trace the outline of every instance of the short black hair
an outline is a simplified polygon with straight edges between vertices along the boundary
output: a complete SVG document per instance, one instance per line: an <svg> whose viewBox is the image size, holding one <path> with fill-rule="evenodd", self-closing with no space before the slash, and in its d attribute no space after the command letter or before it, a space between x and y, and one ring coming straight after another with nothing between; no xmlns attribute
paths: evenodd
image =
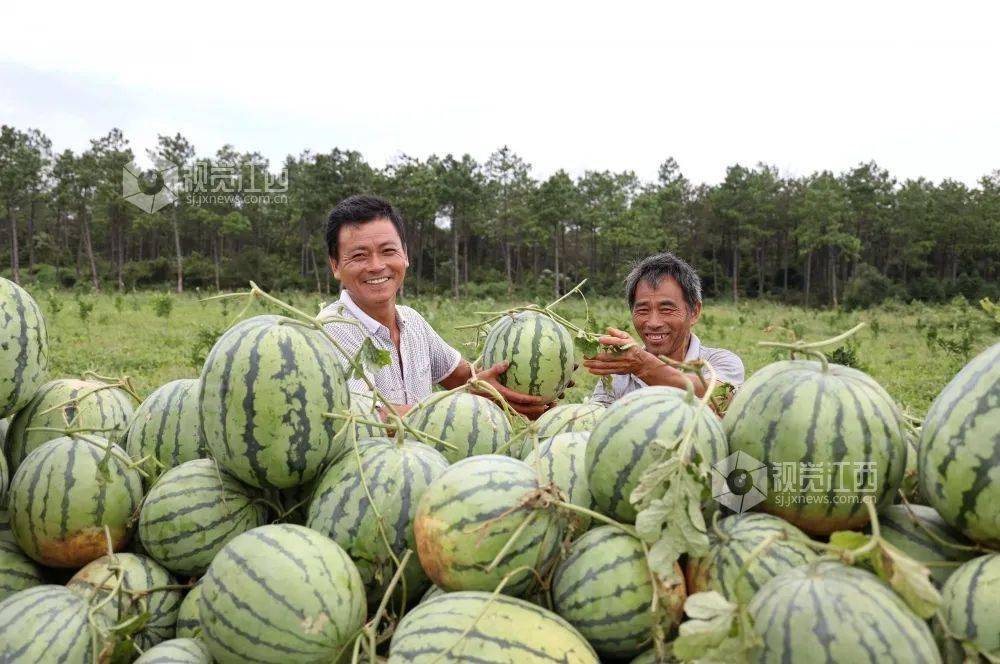
<svg viewBox="0 0 1000 664"><path fill-rule="evenodd" d="M328 255L334 259L338 260L338 241L340 228L345 225L358 225L379 219L388 219L395 227L405 251L406 244L404 228L402 218L398 210L386 200L374 195L361 194L351 196L337 203L328 215L326 226L326 240L328 248Z"/></svg>
<svg viewBox="0 0 1000 664"><path fill-rule="evenodd" d="M690 314L702 301L701 280L697 273L691 265L669 252L665 252L646 257L637 263L625 278L625 287L630 310L634 307L636 290L639 283L645 281L655 288L664 276L674 277L682 291L684 299Z"/></svg>

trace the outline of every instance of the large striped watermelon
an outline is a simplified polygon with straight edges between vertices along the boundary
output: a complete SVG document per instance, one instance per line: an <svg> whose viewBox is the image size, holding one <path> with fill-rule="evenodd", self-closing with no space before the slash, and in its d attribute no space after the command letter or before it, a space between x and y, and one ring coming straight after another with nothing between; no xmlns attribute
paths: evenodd
<svg viewBox="0 0 1000 664"><path fill-rule="evenodd" d="M480 664L596 664L600 661L590 645L571 625L555 614L526 601L502 595L495 596L490 593L466 591L445 594L423 602L405 616L394 633L390 645L389 664L415 664L473 662Z"/></svg>
<svg viewBox="0 0 1000 664"><path fill-rule="evenodd" d="M808 537L794 526L776 517L761 513L744 513L730 516L717 521L717 530L709 530L710 550L705 557L688 559L685 571L690 593L713 590L719 592L731 601L746 604L766 582L785 571L813 561L817 556L808 543ZM752 559L751 554L763 546Z"/></svg>
<svg viewBox="0 0 1000 664"><path fill-rule="evenodd" d="M63 586L55 585L40 585L19 592L0 602L0 662L7 664L38 664L44 662L70 662L74 664L95 664L92 654L92 642L88 619L88 602Z"/></svg>
<svg viewBox="0 0 1000 664"><path fill-rule="evenodd" d="M441 440L452 447L443 446L430 441L451 463L473 455L492 454L510 441L512 427L502 409L484 397L463 392L434 393L422 401L404 416L406 423L421 432Z"/></svg>
<svg viewBox="0 0 1000 664"><path fill-rule="evenodd" d="M11 479L11 475L8 464L6 460L6 456L1 446L0 449L0 509L6 505L6 495Z"/></svg>
<svg viewBox="0 0 1000 664"><path fill-rule="evenodd" d="M508 369L498 376L498 382L516 392L553 399L560 395L571 380L574 369L574 347L573 338L565 327L544 315L528 311L524 311L504 316L491 327L485 339L481 365L487 369L500 362L509 361Z"/></svg>
<svg viewBox="0 0 1000 664"><path fill-rule="evenodd" d="M94 429L94 435L116 442L124 436L133 413L132 399L122 390L99 382L73 379L57 379L44 384L26 406L13 418L7 437L8 460L14 472L29 453L44 443L64 435L58 431L38 430L33 429Z"/></svg>
<svg viewBox="0 0 1000 664"><path fill-rule="evenodd" d="M319 481L308 513L307 526L329 536L345 550L356 564L364 582L369 603L377 603L384 593L384 588L396 571L390 552L398 558L407 549L415 549L413 522L418 502L430 483L442 474L448 466L447 460L436 450L424 444L407 440L401 445L387 439L362 441L358 455L350 452L327 470ZM407 566L405 575L408 603L412 605L429 583L414 555Z"/></svg>
<svg viewBox="0 0 1000 664"><path fill-rule="evenodd" d="M606 525L592 529L571 545L568 555L557 567L552 583L552 598L555 611L576 628L604 658L626 658L634 656L651 645L654 625L653 602L655 593L660 599L660 618L663 629L667 633L681 620L686 593L681 567L675 563L673 577L662 579L652 574L648 566L641 541L617 527Z"/></svg>
<svg viewBox="0 0 1000 664"><path fill-rule="evenodd" d="M692 417L697 418L693 435L695 450L712 464L728 455L726 438L719 420L709 408L702 407L699 401L686 391L670 387L646 387L631 393L612 404L593 430L587 447L586 468L590 490L599 511L620 521L634 522L637 513L629 498L644 470L662 457L663 450L649 441L657 439L670 443L682 435Z"/></svg>
<svg viewBox="0 0 1000 664"><path fill-rule="evenodd" d="M108 624L112 625L120 623L130 618L148 614L148 620L140 630L132 635L135 645L144 650L174 636L178 610L183 596L182 591L168 587L178 584L176 579L164 568L148 557L127 553L119 553L111 556L105 556L91 562L78 571L67 584L68 588L95 606Z"/></svg>
<svg viewBox="0 0 1000 664"><path fill-rule="evenodd" d="M590 436L589 431L561 433L542 441L537 452L531 451L524 460L526 464L540 471L543 482L552 482L565 493L569 502L587 509L593 509L593 501L589 488L585 468L587 444ZM578 515L578 524L581 531L586 530L591 517Z"/></svg>
<svg viewBox="0 0 1000 664"><path fill-rule="evenodd" d="M0 601L20 591L45 583L41 568L34 561L27 557L13 541L0 537Z"/></svg>
<svg viewBox="0 0 1000 664"><path fill-rule="evenodd" d="M13 478L9 499L11 529L18 544L25 553L42 564L55 567L77 568L105 554L107 550L105 526L110 533L112 546L117 552L127 544L132 529L132 519L142 500L142 484L140 474L131 467L127 456L118 446L112 446L109 453L107 441L89 435L87 439L64 437L47 442L27 456Z"/></svg>
<svg viewBox="0 0 1000 664"><path fill-rule="evenodd" d="M323 535L305 527L288 524L277 524L253 529L231 540L220 552L201 581L199 609L203 640L218 664L257 662L284 664L294 662L303 664L331 662L356 636L365 622L366 600L362 580L354 564L340 546Z"/></svg>
<svg viewBox="0 0 1000 664"><path fill-rule="evenodd" d="M539 440L561 433L587 431L592 431L607 409L602 404L594 403L583 403L581 404L561 404L547 411L536 420L534 424Z"/></svg>
<svg viewBox="0 0 1000 664"><path fill-rule="evenodd" d="M205 645L200 640L192 638L175 638L161 643L148 650L136 660L134 664L212 664L212 659Z"/></svg>
<svg viewBox="0 0 1000 664"><path fill-rule="evenodd" d="M804 360L775 361L755 373L737 392L728 409L723 422L732 453L742 452L763 464L772 478L777 474L782 481L771 483L761 509L787 520L810 534L826 535L834 531L862 528L870 518L862 499L870 495L881 509L892 503L902 482L906 461L906 448L899 409L885 390L868 375L853 368Z"/></svg>
<svg viewBox="0 0 1000 664"><path fill-rule="evenodd" d="M942 588L942 604L938 615L951 636L994 658L1000 658L1000 554L989 554L966 562L952 574Z"/></svg>
<svg viewBox="0 0 1000 664"><path fill-rule="evenodd" d="M8 417L23 407L39 388L44 380L48 367L49 354L46 326L36 302L26 291L13 282L0 277L0 418Z"/></svg>
<svg viewBox="0 0 1000 664"><path fill-rule="evenodd" d="M146 553L175 574L187 576L202 575L223 545L240 533L265 524L267 519L267 509L259 500L259 492L244 485L209 459L198 459L185 462L167 471L155 483L144 500L138 520L138 534Z"/></svg>
<svg viewBox="0 0 1000 664"><path fill-rule="evenodd" d="M898 662L909 664L940 662L940 657L928 625L909 610L902 600L873 574L835 561L820 560L786 571L765 584L753 598L748 607L756 631L762 640L762 647L753 660L762 664L787 662L800 659L813 659L829 662L873 663Z"/></svg>
<svg viewBox="0 0 1000 664"><path fill-rule="evenodd" d="M200 635L201 629L199 611L199 605L201 590L200 583L191 588L184 597L179 607L177 616L176 629L176 637L180 638L185 637L196 637Z"/></svg>
<svg viewBox="0 0 1000 664"><path fill-rule="evenodd" d="M337 456L343 446L343 440L334 438L344 421L325 417L325 413L349 408L349 394L337 352L322 333L289 319L271 315L262 315L245 320L231 328L218 340L206 359L199 388L201 427L211 456L239 479L258 488L287 488L303 484L313 479L324 465Z"/></svg>
<svg viewBox="0 0 1000 664"><path fill-rule="evenodd" d="M957 563L969 560L976 554L961 548L971 545L961 534L949 527L933 508L921 505L892 505L884 510L879 516L881 536L888 542L902 551L915 560L925 564L930 563L929 567L933 580L939 585L943 584L958 567ZM947 562L956 563L952 565L939 565ZM955 546L948 546L940 542L948 543Z"/></svg>
<svg viewBox="0 0 1000 664"><path fill-rule="evenodd" d="M522 595L530 588L535 578L528 570L513 571L521 567L533 568L543 573L557 551L565 526L565 519L557 509L547 504L535 470L522 461L499 455L483 455L470 457L452 465L426 489L418 504L414 527L420 563L432 582L446 590L493 590L505 576L514 573L502 591L512 595ZM519 527L522 532L493 570L486 571Z"/></svg>
<svg viewBox="0 0 1000 664"><path fill-rule="evenodd" d="M202 439L199 422L198 391L199 380L195 379L178 379L170 382L158 388L145 399L135 412L128 428L126 449L130 456L137 460L150 457L143 467L151 480L167 469L172 468L184 462L205 457L207 449Z"/></svg>
<svg viewBox="0 0 1000 664"><path fill-rule="evenodd" d="M921 490L930 503L947 522L974 540L1000 548L1000 343L994 345L970 361L941 392L932 404L925 418L921 432L919 471Z"/></svg>

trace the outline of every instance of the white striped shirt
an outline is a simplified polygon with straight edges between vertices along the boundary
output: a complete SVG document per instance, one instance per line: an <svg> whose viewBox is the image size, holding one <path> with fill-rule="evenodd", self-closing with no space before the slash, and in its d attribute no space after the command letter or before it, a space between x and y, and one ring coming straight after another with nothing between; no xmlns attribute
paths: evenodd
<svg viewBox="0 0 1000 664"><path fill-rule="evenodd" d="M319 317L336 316L356 320L360 325L338 322L327 323L324 327L352 357L356 355L366 337L371 339L377 348L389 351L392 363L374 372L366 368L365 373L375 386L390 403L405 405L413 404L430 395L434 385L448 376L456 369L462 358L460 352L447 344L421 315L411 308L404 306L396 306L396 315L400 333L400 346L398 354L388 328L362 311L352 299L346 290L342 290L339 300L327 306L320 312ZM362 379L350 378L349 383L350 391L358 393L371 393L367 385Z"/></svg>
<svg viewBox="0 0 1000 664"><path fill-rule="evenodd" d="M736 388L743 383L745 373L744 366L740 358L732 352L725 349L704 347L694 333L692 332L684 362L689 362L699 359L707 360L712 366L715 371L717 380L731 384ZM598 380L590 400L607 406L629 393L648 386L647 384L632 374L613 374L610 392L605 390L602 382Z"/></svg>

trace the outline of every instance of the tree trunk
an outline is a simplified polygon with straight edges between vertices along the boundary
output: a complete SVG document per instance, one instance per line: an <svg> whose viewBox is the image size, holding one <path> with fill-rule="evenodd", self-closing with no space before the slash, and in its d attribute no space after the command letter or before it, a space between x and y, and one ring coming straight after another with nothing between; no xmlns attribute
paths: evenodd
<svg viewBox="0 0 1000 664"><path fill-rule="evenodd" d="M461 266L459 260L459 253L460 241L457 220L452 216L452 238L453 236L452 249L453 279L453 297L457 299L460 297L460 270Z"/></svg>
<svg viewBox="0 0 1000 664"><path fill-rule="evenodd" d="M179 230L179 226L177 218L177 208L176 205L172 208L172 223L176 256L177 272L177 278L176 293L183 293L183 263Z"/></svg>
<svg viewBox="0 0 1000 664"><path fill-rule="evenodd" d="M15 218L11 207L8 203L7 208L7 214L11 230L12 251L11 254L12 274L14 283L20 283L19 265L18 244L17 227Z"/></svg>
<svg viewBox="0 0 1000 664"><path fill-rule="evenodd" d="M718 271L717 250L714 245L712 248L712 259L713 281L713 294L717 297L719 293L718 286L719 283L718 278Z"/></svg>
<svg viewBox="0 0 1000 664"><path fill-rule="evenodd" d="M732 295L734 304L738 304L739 298L739 287L738 283L739 273L739 252L738 243L735 242L732 253Z"/></svg>
<svg viewBox="0 0 1000 664"><path fill-rule="evenodd" d="M462 257L463 269L463 285L467 286L469 279L469 234L466 234L463 241L463 253Z"/></svg>
<svg viewBox="0 0 1000 664"><path fill-rule="evenodd" d="M311 259L313 274L314 272L315 277L317 293L321 294L322 293L320 276L316 259L314 251L310 250L309 254Z"/></svg>
<svg viewBox="0 0 1000 664"><path fill-rule="evenodd" d="M90 267L92 283L95 291L99 291L100 287L94 254L90 230L89 217L84 211L81 215L83 226L83 239L84 247Z"/></svg>
<svg viewBox="0 0 1000 664"><path fill-rule="evenodd" d="M554 295L557 300L561 296L560 287L560 248L561 224L557 224L555 233L554 234Z"/></svg>
<svg viewBox="0 0 1000 664"><path fill-rule="evenodd" d="M787 244L787 238L783 238L782 247L783 282L783 296L787 296L788 286L788 274L789 270Z"/></svg>
<svg viewBox="0 0 1000 664"><path fill-rule="evenodd" d="M221 292L220 270L221 256L221 237L217 232L212 239L213 260L214 268L214 279L216 291Z"/></svg>
<svg viewBox="0 0 1000 664"><path fill-rule="evenodd" d="M805 276L805 307L808 308L809 306L811 283L811 263L812 253L810 250L806 255L806 259L804 268Z"/></svg>
<svg viewBox="0 0 1000 664"><path fill-rule="evenodd" d="M837 290L837 261L834 247L830 246L828 255L831 284L831 294L832 306L837 309L838 305Z"/></svg>
<svg viewBox="0 0 1000 664"><path fill-rule="evenodd" d="M34 224L35 220L36 201L33 193L29 208L29 214L27 226L28 246L29 274L34 274L35 266L35 228Z"/></svg>
<svg viewBox="0 0 1000 664"><path fill-rule="evenodd" d="M764 258L765 254L763 245L758 249L758 298L762 298L764 294Z"/></svg>
<svg viewBox="0 0 1000 664"><path fill-rule="evenodd" d="M424 278L423 267L423 239L422 224L418 226L417 237L416 264L417 281L416 284L416 293L418 297L420 293L420 287Z"/></svg>
<svg viewBox="0 0 1000 664"><path fill-rule="evenodd" d="M511 296L513 284L512 271L511 247L510 243L505 241L503 244L503 249L505 264L505 268L508 286L507 289L507 294Z"/></svg>

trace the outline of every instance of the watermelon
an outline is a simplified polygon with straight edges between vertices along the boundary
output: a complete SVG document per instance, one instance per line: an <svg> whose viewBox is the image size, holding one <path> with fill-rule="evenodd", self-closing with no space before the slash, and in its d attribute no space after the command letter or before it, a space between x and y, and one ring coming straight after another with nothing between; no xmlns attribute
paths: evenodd
<svg viewBox="0 0 1000 664"><path fill-rule="evenodd" d="M629 498L644 470L664 455L663 449L649 443L656 438L670 443L682 435L692 417L696 418L693 435L694 447L700 455L712 464L728 455L725 433L715 414L690 393L676 388L655 386L643 388L627 395L610 406L592 432L587 446L586 471L590 489L599 512L622 522L634 522L637 513Z"/></svg>
<svg viewBox="0 0 1000 664"><path fill-rule="evenodd" d="M863 528L870 518L862 499L870 496L880 509L892 503L902 482L906 463L906 450L901 415L896 404L880 385L865 373L849 367L804 360L775 361L755 373L735 394L723 421L731 452L741 452L763 465L774 479L761 506L764 511L783 518L812 535L826 535L834 531Z"/></svg>
<svg viewBox="0 0 1000 664"><path fill-rule="evenodd" d="M145 498L138 520L138 534L145 551L158 562L175 574L187 576L197 576L202 574L225 543L240 533L265 524L267 519L267 509L259 500L258 491L244 485L209 459L195 459L171 468L158 479Z"/></svg>
<svg viewBox="0 0 1000 664"><path fill-rule="evenodd" d="M603 658L626 658L636 656L652 643L654 620L652 609L655 582L662 607L661 620L664 631L668 632L681 620L686 592L681 567L675 563L675 574L670 578L662 579L650 573L641 541L617 527L608 525L593 528L572 544L566 557L556 569L552 585L553 609L578 630Z"/></svg>
<svg viewBox="0 0 1000 664"><path fill-rule="evenodd" d="M306 520L307 526L332 538L348 553L356 564L365 584L367 597L371 603L377 604L396 570L389 551L399 559L407 548L414 549L413 520L419 500L431 482L442 474L449 464L439 451L421 443L405 440L401 445L387 439L369 439L359 444L359 454L349 453L327 470L318 483ZM412 555L405 572L408 605L417 599L429 583L416 557Z"/></svg>
<svg viewBox="0 0 1000 664"><path fill-rule="evenodd" d="M973 540L1000 549L1000 343L997 343L970 361L941 392L932 404L924 420L921 432L919 467L920 486L924 495L945 521Z"/></svg>
<svg viewBox="0 0 1000 664"><path fill-rule="evenodd" d="M428 601L433 598L438 596L447 594L447 592L435 585L430 585L422 596L419 603L422 603Z"/></svg>
<svg viewBox="0 0 1000 664"><path fill-rule="evenodd" d="M3 507L6 503L6 496L10 481L11 475L2 447L0 447L0 507Z"/></svg>
<svg viewBox="0 0 1000 664"><path fill-rule="evenodd" d="M816 560L816 553L808 544L808 537L794 526L776 517L762 513L744 513L723 518L716 523L716 528L709 531L710 549L708 554L700 558L689 559L685 569L689 592L717 591L733 602L744 604L768 581L782 572ZM772 537L778 538L764 548L750 561L750 554Z"/></svg>
<svg viewBox="0 0 1000 664"><path fill-rule="evenodd" d="M668 644L666 656L658 658L655 648L651 648L630 661L630 664L677 664L682 661L675 658Z"/></svg>
<svg viewBox="0 0 1000 664"><path fill-rule="evenodd" d="M147 397L134 413L127 432L126 450L134 460L149 458L142 466L151 481L164 471L185 462L207 456L207 451L200 432L198 403L198 379L178 379L170 382L158 388Z"/></svg>
<svg viewBox="0 0 1000 664"><path fill-rule="evenodd" d="M813 658L829 662L876 662L937 663L940 657L928 625L909 610L903 601L886 585L871 573L830 560L819 560L785 571L766 583L747 606L762 645L754 660L763 664Z"/></svg>
<svg viewBox="0 0 1000 664"><path fill-rule="evenodd" d="M0 537L0 601L4 600L17 592L46 583L41 569L34 561L27 557L13 541Z"/></svg>
<svg viewBox="0 0 1000 664"><path fill-rule="evenodd" d="M10 418L0 419L0 455L5 454L6 447L6 443L7 433L9 429L10 423Z"/></svg>
<svg viewBox="0 0 1000 664"><path fill-rule="evenodd" d="M332 661L342 649L349 646L364 624L366 613L365 591L357 568L340 546L325 536L305 527L289 524L276 524L253 529L236 537L224 546L200 583L199 615L202 628L201 638L218 664L254 662L296 663L306 664Z"/></svg>
<svg viewBox="0 0 1000 664"><path fill-rule="evenodd" d="M445 590L492 590L509 574L522 567L534 568L543 576L561 541L566 521L555 507L545 505L546 495L541 487L535 470L522 461L499 455L482 455L470 457L452 465L426 489L418 504L414 525L417 549L421 565L431 581ZM536 578L526 569L513 574L503 589L506 594L525 595ZM492 572L486 569L500 553L519 526L523 530Z"/></svg>
<svg viewBox="0 0 1000 664"><path fill-rule="evenodd" d="M22 408L41 386L48 369L49 353L46 327L39 306L26 291L12 281L0 277L0 418L6 418Z"/></svg>
<svg viewBox="0 0 1000 664"><path fill-rule="evenodd" d="M432 393L404 416L404 421L415 429L448 443L450 447L427 441L436 447L452 463L469 456L495 453L511 439L511 426L502 409L484 397L463 392Z"/></svg>
<svg viewBox="0 0 1000 664"><path fill-rule="evenodd" d="M591 646L570 624L555 614L526 601L507 596L481 592L466 591L445 594L423 602L403 617L390 642L389 664L426 664L434 662L475 662L479 664L596 664L600 661Z"/></svg>
<svg viewBox="0 0 1000 664"><path fill-rule="evenodd" d="M547 411L534 422L539 439L548 438L560 433L584 431L591 432L607 409L603 405L596 403L585 403L581 404L561 404Z"/></svg>
<svg viewBox="0 0 1000 664"><path fill-rule="evenodd" d="M540 445L537 454L533 450L524 460L530 467L539 469L543 482L552 482L565 493L568 501L573 504L588 509L593 509L593 502L588 485L585 467L587 445L590 435L587 431L558 434L543 441ZM579 530L586 530L591 518L585 515L577 515Z"/></svg>
<svg viewBox="0 0 1000 664"><path fill-rule="evenodd" d="M183 598L178 610L176 626L176 637L180 638L185 637L196 637L200 635L201 629L199 614L199 600L201 593L201 585L197 584L190 589Z"/></svg>
<svg viewBox="0 0 1000 664"><path fill-rule="evenodd" d="M45 662L67 662L75 664L93 664L91 632L88 622L88 605L86 600L64 587L57 585L40 585L19 592L0 602L0 662L15 664L33 664Z"/></svg>
<svg viewBox="0 0 1000 664"><path fill-rule="evenodd" d="M63 437L47 442L29 454L13 477L9 499L11 529L20 548L33 559L49 567L78 568L105 554L108 546L104 527L109 529L113 551L121 550L127 543L131 532L133 515L138 510L142 497L142 479L122 449L96 437L87 435L87 439Z"/></svg>
<svg viewBox="0 0 1000 664"><path fill-rule="evenodd" d="M259 488L287 488L307 483L318 475L323 466L334 459L343 447L343 437L334 440L344 421L325 417L325 413L346 410L349 406L349 394L337 351L319 331L292 320L272 315L262 315L245 320L229 329L212 348L203 367L199 388L200 421L205 441L212 457L241 481Z"/></svg>
<svg viewBox="0 0 1000 664"><path fill-rule="evenodd" d="M975 556L974 552L944 545L936 540L941 540L959 547L972 545L961 534L949 527L933 508L920 505L892 505L884 510L879 516L881 536L888 542L919 562L929 565L933 581L940 586L948 579L958 566L957 562L965 562ZM943 562L953 562L953 565L937 565Z"/></svg>
<svg viewBox="0 0 1000 664"><path fill-rule="evenodd" d="M134 664L212 664L212 659L206 647L200 640L191 638L175 638L161 643L148 650L136 660Z"/></svg>
<svg viewBox="0 0 1000 664"><path fill-rule="evenodd" d="M942 588L942 604L938 614L949 634L956 639L995 659L1000 657L1000 555L995 553L975 558L965 563L952 574Z"/></svg>
<svg viewBox="0 0 1000 664"><path fill-rule="evenodd" d="M380 421L381 418L375 406L374 400L371 395L357 392L350 392L350 412L360 416L367 420L376 421ZM372 425L361 423L357 423L355 426L357 440L382 437L386 436L386 430Z"/></svg>
<svg viewBox="0 0 1000 664"><path fill-rule="evenodd" d="M164 568L148 557L127 553L120 553L110 556L105 556L91 562L78 571L67 584L68 588L95 606L100 606L99 611L108 624L115 625L132 617L148 614L149 618L143 627L132 636L135 646L143 650L174 636L177 613L182 600L182 591L164 587L178 584L176 579ZM119 583L122 590L118 593L113 590Z"/></svg>
<svg viewBox="0 0 1000 664"><path fill-rule="evenodd" d="M66 434L55 431L31 430L27 429L44 428L61 430L68 429L94 429L93 435L108 439L116 443L125 433L133 413L132 399L122 390L96 381L87 381L72 379L57 379L44 384L25 407L13 418L7 437L7 453L12 472L16 470L26 455L46 442Z"/></svg>
<svg viewBox="0 0 1000 664"><path fill-rule="evenodd" d="M505 316L492 325L485 338L481 366L488 369L498 363L506 361L509 365L505 372L497 377L498 382L514 391L551 400L560 396L570 381L574 370L574 341L568 330L562 325L539 313L527 311Z"/></svg>

